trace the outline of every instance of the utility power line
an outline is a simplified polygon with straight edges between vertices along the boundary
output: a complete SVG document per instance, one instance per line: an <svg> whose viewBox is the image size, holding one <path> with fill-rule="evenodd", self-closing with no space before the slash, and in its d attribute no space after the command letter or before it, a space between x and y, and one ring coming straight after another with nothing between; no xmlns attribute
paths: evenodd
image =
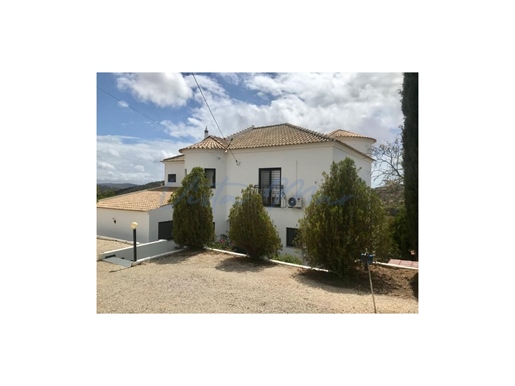
<svg viewBox="0 0 515 386"><path fill-rule="evenodd" d="M194 73L191 73L198 87L208 109L217 127L220 132L222 137L224 140L226 139L216 120L216 119L205 97L201 87L196 78ZM239 164L231 149L227 149L226 147L226 151L229 150L233 156L237 164Z"/></svg>
<svg viewBox="0 0 515 386"><path fill-rule="evenodd" d="M98 89L115 99L125 104L130 108L148 119L164 128L170 132L170 128L162 124L156 120L150 117L149 116L133 107L128 103L118 98L107 91L98 86L97 87ZM186 139L186 137L180 134L175 134L178 136L184 139Z"/></svg>

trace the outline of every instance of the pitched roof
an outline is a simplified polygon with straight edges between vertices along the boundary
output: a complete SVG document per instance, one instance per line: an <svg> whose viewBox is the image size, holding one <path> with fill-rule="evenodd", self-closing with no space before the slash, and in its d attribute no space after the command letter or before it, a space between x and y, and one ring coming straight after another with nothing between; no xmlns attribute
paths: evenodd
<svg viewBox="0 0 515 386"><path fill-rule="evenodd" d="M197 143L181 149L179 151L194 149L218 149L222 150L231 149L244 149L268 147L328 142L337 142L341 145L351 149L368 157L367 155L338 139L338 137L344 135L372 139L372 138L342 130L336 130L330 133L334 135L332 136L307 129L287 123L257 127L252 126L236 133L230 136L226 139L214 136L209 136Z"/></svg>
<svg viewBox="0 0 515 386"><path fill-rule="evenodd" d="M205 149L212 150L216 149L225 150L227 145L227 141L219 137L213 136L208 136L201 141L192 145L191 145L179 150L179 152L182 152L182 150L189 149Z"/></svg>
<svg viewBox="0 0 515 386"><path fill-rule="evenodd" d="M97 204L97 208L112 209L147 212L169 204L169 200L176 189L176 187L157 187L159 188L150 189L113 197L106 198L98 201Z"/></svg>
<svg viewBox="0 0 515 386"><path fill-rule="evenodd" d="M160 162L168 161L169 162L180 162L184 161L185 157L185 156L181 154L181 155L174 156L169 158L164 159Z"/></svg>
<svg viewBox="0 0 515 386"><path fill-rule="evenodd" d="M348 138L357 138L368 139L372 140L375 142L377 141L373 138L365 136L355 133L341 129L338 129L326 134L328 136L332 138L338 139L347 137Z"/></svg>
<svg viewBox="0 0 515 386"><path fill-rule="evenodd" d="M228 138L230 149L241 149L290 145L327 142L332 141L326 135L297 126L287 123L275 125L258 127L251 127L236 133Z"/></svg>
<svg viewBox="0 0 515 386"><path fill-rule="evenodd" d="M230 136L226 139L214 136L210 136L195 144L179 150L180 151L191 149L219 149L224 150L228 148L233 149L243 149L264 147L290 145L311 143L326 142L333 140L323 134L293 125L286 123L276 125L257 127L251 127L236 133Z"/></svg>

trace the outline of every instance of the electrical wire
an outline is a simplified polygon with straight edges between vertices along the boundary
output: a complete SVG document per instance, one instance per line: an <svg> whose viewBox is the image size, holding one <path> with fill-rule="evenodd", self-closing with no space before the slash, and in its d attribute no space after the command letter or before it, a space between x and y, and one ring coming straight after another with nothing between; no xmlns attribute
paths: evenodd
<svg viewBox="0 0 515 386"><path fill-rule="evenodd" d="M191 73L198 87L206 105L215 123L221 134L223 139L226 140L226 139L221 129L218 124L214 115L205 97L201 87L196 78L194 73ZM229 144L226 149L230 151L237 164L239 164L231 149L228 149Z"/></svg>
<svg viewBox="0 0 515 386"><path fill-rule="evenodd" d="M154 123L158 124L164 128L168 131L170 131L170 128L164 125L145 114L133 107L125 101L122 100L113 95L105 90L98 86L97 87L97 88L113 98L125 104L130 108L140 114L149 119ZM174 134L183 139L187 139L186 137L180 134L175 134L174 132Z"/></svg>
<svg viewBox="0 0 515 386"><path fill-rule="evenodd" d="M98 89L115 99L125 104L130 108L140 114L149 119L154 123L158 124L164 128L168 131L171 129L167 127L145 114L128 104L127 102L120 99L105 90L98 86L97 87ZM179 134L174 134L181 138L185 140L189 140L186 136ZM219 159L221 159L219 156L214 154L214 153L207 151L207 153L208 153Z"/></svg>

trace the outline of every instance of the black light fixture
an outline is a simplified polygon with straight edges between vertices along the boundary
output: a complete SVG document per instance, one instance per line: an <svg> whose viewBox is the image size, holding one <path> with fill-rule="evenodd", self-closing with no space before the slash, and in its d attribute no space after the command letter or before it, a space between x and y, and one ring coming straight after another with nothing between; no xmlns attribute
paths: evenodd
<svg viewBox="0 0 515 386"><path fill-rule="evenodd" d="M137 250L136 233L136 229L138 225L138 223L137 222L133 222L131 223L131 227L133 230L133 236L134 248L134 252L133 261L136 262L137 260Z"/></svg>
<svg viewBox="0 0 515 386"><path fill-rule="evenodd" d="M112 218L114 223L116 224L116 218Z"/></svg>

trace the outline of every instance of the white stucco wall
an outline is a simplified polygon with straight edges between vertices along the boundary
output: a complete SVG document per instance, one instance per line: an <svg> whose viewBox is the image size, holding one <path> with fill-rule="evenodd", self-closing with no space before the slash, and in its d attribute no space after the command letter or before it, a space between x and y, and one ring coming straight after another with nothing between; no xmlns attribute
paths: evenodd
<svg viewBox="0 0 515 386"><path fill-rule="evenodd" d="M354 160L357 170L358 168L358 173L359 177L365 181L369 187L371 184L371 165L372 161L365 157L358 154L354 155L346 152L346 151L339 148L333 148L333 156L334 162L338 163L348 157Z"/></svg>
<svg viewBox="0 0 515 386"><path fill-rule="evenodd" d="M336 149L332 143L324 143L315 145L300 145L261 149L234 150L234 154L240 165L236 164L232 155L227 154L227 173L228 177L225 197L219 197L214 207L222 207L225 203L225 217L228 218L229 212L235 197L241 195L241 190L250 184L255 185L259 184L259 168L281 168L281 177L287 201L290 197L302 197L304 207L309 204L312 196L318 189L322 180L322 171L328 172L336 154L342 159L346 156L352 157L356 163L364 163L352 154L346 153L340 149ZM284 202L282 208L271 207L266 209L278 230L283 246L286 247L286 228L297 228L299 219L304 216L304 210L295 209L286 207L288 202ZM285 248L284 252L293 253L293 248Z"/></svg>
<svg viewBox="0 0 515 386"><path fill-rule="evenodd" d="M176 187L180 187L183 179L185 175L185 161L163 161L165 171L164 172L164 178L165 186ZM168 183L168 174L176 174L176 183Z"/></svg>
<svg viewBox="0 0 515 386"><path fill-rule="evenodd" d="M370 155L372 145L376 142L372 139L361 138L349 137L340 137L337 139L358 150L363 153Z"/></svg>
<svg viewBox="0 0 515 386"><path fill-rule="evenodd" d="M138 223L137 234L137 242L144 243L149 242L149 218L148 213L113 209L97 208L97 235L120 239L124 240L133 241L133 231L130 224L134 221ZM113 218L117 219L115 224Z"/></svg>
<svg viewBox="0 0 515 386"><path fill-rule="evenodd" d="M281 168L281 180L286 198L283 203L283 207L278 208L274 207L266 208L280 235L284 253L295 253L295 249L286 247L286 228L298 228L298 222L304 215L304 209L288 208L287 199L291 197L301 197L303 201L303 207L307 206L322 181L322 171L329 172L330 166L333 161L338 162L347 157L353 159L357 167L362 169L357 173L371 186L370 172L371 168L371 160L334 143L284 146L274 148L252 149L241 149L226 153L220 150L200 150L192 149L184 151L185 161L181 169L191 171L192 167L212 168L216 169L216 187L213 191L211 202L215 224L215 233L219 235L228 231L228 218L229 212L237 196L241 196L241 190L249 185L259 185L259 168ZM160 221L167 221L165 212L162 220L157 221L152 219L151 223L156 225ZM150 234L157 233L157 229L151 228ZM168 168L165 173L174 169Z"/></svg>
<svg viewBox="0 0 515 386"><path fill-rule="evenodd" d="M212 189L213 195L211 198L211 204L213 211L213 220L215 223L215 234L219 235L227 232L227 217L225 214L225 204L220 205L219 199L226 196L226 163L230 155L233 162L234 160L230 154L220 150L209 150L191 149L189 150L184 150L185 158L185 167L189 173L194 167L208 168L216 170L216 175L215 188Z"/></svg>
<svg viewBox="0 0 515 386"><path fill-rule="evenodd" d="M159 222L172 221L173 217L173 210L171 204L154 210L149 211L149 242L158 241L159 231Z"/></svg>

